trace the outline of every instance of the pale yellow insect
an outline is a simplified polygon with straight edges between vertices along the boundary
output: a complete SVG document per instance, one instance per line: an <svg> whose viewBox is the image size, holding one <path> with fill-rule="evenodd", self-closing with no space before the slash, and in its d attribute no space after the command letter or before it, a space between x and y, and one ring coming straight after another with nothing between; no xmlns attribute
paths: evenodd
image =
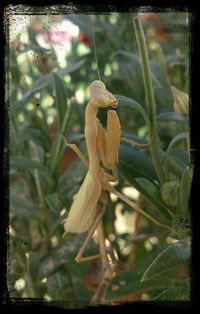
<svg viewBox="0 0 200 314"><path fill-rule="evenodd" d="M83 162L88 167L88 171L84 181L81 186L71 207L67 218L64 223L65 234L68 233L82 233L89 230L89 234L79 252L76 258L77 263L88 258L82 258L84 250L89 240L101 221L106 205L104 189L105 190L113 193L133 208L158 225L167 228L172 231L175 231L170 227L162 224L142 210L139 206L131 201L123 194L115 190L109 181L116 181L118 177L116 164L118 160L119 147L121 136L121 127L117 113L113 110L109 110L107 114L107 128L106 132L97 118L98 109L108 107L116 108L118 104L115 97L107 90L104 83L99 80L95 80L89 87L90 93L90 99L85 112L85 136L89 158L89 163L85 158L75 144L66 144L69 146L76 152ZM100 160L104 167L112 170L112 175L106 173L100 165Z"/></svg>
<svg viewBox="0 0 200 314"><path fill-rule="evenodd" d="M103 108L110 106L116 109L117 105L117 102L115 98L106 88L103 82L99 81L94 81L90 86L90 100L86 108L85 115L85 135L89 158L89 168L84 181L72 205L67 219L64 224L65 233L69 232L74 233L82 233L89 230L93 224L97 216L97 204L100 199L103 201L102 188L102 183L104 182L117 180L117 176L115 164L117 162L118 158L119 145L121 136L121 129L119 120L116 112L113 110L108 110L107 126L107 130L106 132L97 118L98 108ZM113 175L107 174L100 166L100 159L106 168L112 169ZM87 166L87 162L79 151L79 156ZM75 149L72 143L71 147Z"/></svg>

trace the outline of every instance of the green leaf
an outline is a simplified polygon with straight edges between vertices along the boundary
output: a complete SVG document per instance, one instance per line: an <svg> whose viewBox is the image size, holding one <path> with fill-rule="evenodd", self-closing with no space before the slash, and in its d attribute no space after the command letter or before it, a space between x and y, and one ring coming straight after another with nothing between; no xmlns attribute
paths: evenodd
<svg viewBox="0 0 200 314"><path fill-rule="evenodd" d="M47 52L45 53L51 52L51 50L46 48L44 48L38 45L30 45L24 44L24 48L18 52L20 53L24 53L31 50L37 52Z"/></svg>
<svg viewBox="0 0 200 314"><path fill-rule="evenodd" d="M66 85L64 81L60 77L60 76L53 72L54 73L52 73L55 86L56 98L56 107L58 111L58 119L60 127L61 127L66 111L67 107L67 94Z"/></svg>
<svg viewBox="0 0 200 314"><path fill-rule="evenodd" d="M188 166L186 168L183 174L181 182L180 193L180 205L182 213L188 215L189 213L189 202L191 186L192 180L192 176Z"/></svg>
<svg viewBox="0 0 200 314"><path fill-rule="evenodd" d="M35 204L31 201L24 197L17 194L13 192L10 192L9 196L10 204L14 205L13 206L25 208L28 210L34 211L33 210L37 208L35 208Z"/></svg>
<svg viewBox="0 0 200 314"><path fill-rule="evenodd" d="M111 281L106 289L105 294L105 300L108 301L117 299L130 293L136 292L142 289L140 282L141 275L139 273L135 272L123 272L121 273L120 273Z"/></svg>
<svg viewBox="0 0 200 314"><path fill-rule="evenodd" d="M17 193L12 192L11 191L9 195L10 209L10 213L12 213L16 215L19 218L23 217L28 218L37 219L37 221L41 223L42 221L42 219L41 212L37 211L37 209L34 203L26 198L16 194Z"/></svg>
<svg viewBox="0 0 200 314"><path fill-rule="evenodd" d="M38 278L39 274L38 270L40 266L40 262L41 254L38 252L29 252L28 263L29 271L32 282L36 283Z"/></svg>
<svg viewBox="0 0 200 314"><path fill-rule="evenodd" d="M182 115L178 113L174 112L166 112L168 113L163 113L156 116L157 121L167 121L188 122L188 119Z"/></svg>
<svg viewBox="0 0 200 314"><path fill-rule="evenodd" d="M21 142L22 141L24 145L25 143L23 142L28 141L31 139L35 141L34 142L38 143L41 146L48 149L49 148L51 144L49 138L45 135L46 134L39 129L40 128L28 127L24 127L23 129L22 127L20 134L21 138Z"/></svg>
<svg viewBox="0 0 200 314"><path fill-rule="evenodd" d="M145 153L131 146L124 143L120 143L119 162L119 167L120 173L122 173L125 177L129 178L133 178L144 177L151 180L157 180L157 176L154 169L153 164L150 157Z"/></svg>
<svg viewBox="0 0 200 314"><path fill-rule="evenodd" d="M51 249L51 252L48 252L48 255L44 256L41 260L40 267L40 278L47 277L55 272L60 266L65 265L70 268L70 272L73 272L75 276L80 276L81 272L86 272L89 265L87 263L83 263L79 265L75 262L75 258L79 250L85 239L85 234L81 234L77 235L69 236L69 238L56 248ZM94 243L90 242L86 250L86 255L90 255L97 254L97 249ZM64 227L63 232L64 234Z"/></svg>
<svg viewBox="0 0 200 314"><path fill-rule="evenodd" d="M183 172L182 168L179 163L172 158L170 157L168 157L167 168L166 167L167 172L168 170L175 176L179 179L180 179L182 175L182 170Z"/></svg>
<svg viewBox="0 0 200 314"><path fill-rule="evenodd" d="M81 140L85 139L85 134L83 133L70 133L68 137L68 141L69 143L75 141L83 141Z"/></svg>
<svg viewBox="0 0 200 314"><path fill-rule="evenodd" d="M60 176L58 183L58 193L62 203L62 206L66 206L67 203L67 208L69 209L70 204L72 201L74 194L77 193L78 189L79 189L81 184L83 181L87 171L87 169L80 160L79 158L76 158L67 170L62 176ZM85 156L86 147L84 142L82 141L81 146L80 144L79 148L83 153Z"/></svg>
<svg viewBox="0 0 200 314"><path fill-rule="evenodd" d="M170 162L170 159L173 159L180 168L181 170L181 175L179 177L181 180L184 169L189 165L188 152L183 148L173 148L175 149L171 150L170 157L168 155L168 159L167 163L169 166Z"/></svg>
<svg viewBox="0 0 200 314"><path fill-rule="evenodd" d="M127 61L128 59L132 61L133 63L137 64L137 67L139 67L139 63L140 61L138 55L133 53L132 52L123 50L120 50L115 53L113 53L113 57L119 55L123 56L124 58L125 56Z"/></svg>
<svg viewBox="0 0 200 314"><path fill-rule="evenodd" d="M159 104L159 106L157 106L157 112L160 113L171 112L173 109L173 105L172 107L173 102L173 98L170 90L168 86L166 87L162 85L163 86L155 86L155 83L154 86L155 96L156 104Z"/></svg>
<svg viewBox="0 0 200 314"><path fill-rule="evenodd" d="M150 300L153 301L190 301L190 287L187 283L183 283L183 285L179 287L171 287L167 289L166 289L160 293L155 297Z"/></svg>
<svg viewBox="0 0 200 314"><path fill-rule="evenodd" d="M59 213L59 212L61 209L61 202L59 198L57 191L56 193L53 193L46 196L45 199L48 205L51 209L53 212L58 213Z"/></svg>
<svg viewBox="0 0 200 314"><path fill-rule="evenodd" d="M162 251L153 261L148 267L144 273L142 278L142 282L148 279L156 277L157 278L162 274L168 271L168 270L181 263L186 264L189 262L191 252L190 245L190 237L188 237L181 240L176 243L169 246Z"/></svg>
<svg viewBox="0 0 200 314"><path fill-rule="evenodd" d="M26 235L24 236L16 234L17 235L12 235L11 239L10 237L10 241L11 241L9 245L10 245L10 250L12 246L12 248L18 248L22 249L22 253L23 255L24 251L31 251L32 249L31 245L31 241L30 236ZM26 256L24 259L26 263Z"/></svg>
<svg viewBox="0 0 200 314"><path fill-rule="evenodd" d="M162 184L161 191L161 197L163 201L166 205L170 206L173 208L177 208L179 205L179 192L180 186L179 182L175 181L168 181L170 182L166 182L163 186Z"/></svg>
<svg viewBox="0 0 200 314"><path fill-rule="evenodd" d="M129 133L125 131L123 131L123 136L127 139L134 141L140 144L148 144L148 141L145 139Z"/></svg>
<svg viewBox="0 0 200 314"><path fill-rule="evenodd" d="M48 169L43 165L39 162L34 160L32 160L26 157L22 156L18 156L16 157L12 156L11 158L10 156L10 167L15 169L22 170L38 169L46 173L48 173Z"/></svg>
<svg viewBox="0 0 200 314"><path fill-rule="evenodd" d="M171 286L178 288L183 286L184 285L183 281L179 280L173 279L169 276L161 276L160 278L156 278L156 280L146 280L142 282L141 280L141 276L138 272L134 271L130 271L126 272L122 272L116 275L115 277L108 285L105 292L105 300L108 301L115 300L130 293L155 290L156 289L165 289L170 287Z"/></svg>
<svg viewBox="0 0 200 314"><path fill-rule="evenodd" d="M70 276L68 273L66 268L65 267L61 267L53 274L48 277L47 283L48 293L54 302L55 301L65 301L67 300L68 302L74 298L73 288Z"/></svg>
<svg viewBox="0 0 200 314"><path fill-rule="evenodd" d="M173 215L168 206L166 206L164 202L162 200L161 193L159 189L155 184L148 180L144 178L138 178L134 180L138 183L139 190L138 188L137 188L139 192L145 196L163 215L166 218L170 220L173 216Z"/></svg>
<svg viewBox="0 0 200 314"><path fill-rule="evenodd" d="M9 69L11 73L11 77L12 77L11 81L15 86L16 87L19 83L21 75L20 69L17 59L17 55L14 51L13 52L11 48L9 51Z"/></svg>
<svg viewBox="0 0 200 314"><path fill-rule="evenodd" d="M169 221L170 221L173 216L169 208L162 200L160 191L156 184L152 181L157 178L152 164L149 156L137 150L129 145L125 145L121 144L121 148L119 158L119 171L122 177L125 179L133 186L152 203L162 216Z"/></svg>
<svg viewBox="0 0 200 314"><path fill-rule="evenodd" d="M182 236L187 236L190 234L191 228L191 216L189 208L189 202L192 179L192 176L188 166L186 167L183 173L181 181L179 197L180 201L180 205L177 210L176 216L175 216L173 221L173 225L181 235Z"/></svg>
<svg viewBox="0 0 200 314"><path fill-rule="evenodd" d="M42 76L42 77L37 80L31 89L24 94L23 98L19 101L18 105L24 105L28 100L34 96L34 94L42 90L47 87L47 86L53 82L53 77L51 72L50 74ZM69 64L66 68L62 69L59 69L55 72L57 75L62 77L75 71L81 67L85 61L86 60L80 60L80 61L74 64Z"/></svg>
<svg viewBox="0 0 200 314"><path fill-rule="evenodd" d="M169 144L166 152L166 156L169 155L172 148L177 142L187 138L188 134L187 132L182 132L184 133L180 133L173 138Z"/></svg>
<svg viewBox="0 0 200 314"><path fill-rule="evenodd" d="M116 98L119 104L119 106L124 106L129 108L132 109L138 110L142 115L147 125L148 125L148 117L146 112L140 104L139 104L134 100L125 96L119 95L115 95Z"/></svg>
<svg viewBox="0 0 200 314"><path fill-rule="evenodd" d="M169 144L165 154L162 162L165 163L166 163L172 150L172 147L178 142L184 139L187 139L188 133L186 132L182 132L184 133L180 133L173 138Z"/></svg>

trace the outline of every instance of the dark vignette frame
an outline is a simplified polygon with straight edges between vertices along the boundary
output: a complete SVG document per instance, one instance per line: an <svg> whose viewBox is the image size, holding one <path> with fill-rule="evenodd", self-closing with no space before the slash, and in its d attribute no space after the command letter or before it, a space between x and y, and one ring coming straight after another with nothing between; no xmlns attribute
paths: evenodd
<svg viewBox="0 0 200 314"><path fill-rule="evenodd" d="M3 111L4 141L2 158L3 190L4 201L3 230L3 241L2 246L4 255L2 276L3 280L2 303L6 305L11 309L17 309L21 311L22 307L28 309L30 305L36 309L41 307L44 308L46 304L49 310L57 309L62 310L62 308L57 308L60 302L47 302L42 300L32 299L27 299L22 301L22 299L9 299L6 282L7 278L8 268L7 264L8 244L9 239L8 232L8 226L9 220L8 216L9 200L8 196L9 186L8 169L9 171L9 151L8 128L9 100L6 96L7 80L6 75L6 71L9 67L8 61L6 57L9 49L7 41L9 34L4 21L3 25L4 35L4 56L5 60L4 65L3 92L4 104ZM190 104L190 119L191 141L191 156L194 167L194 173L190 200L190 204L192 212L193 239L192 244L192 263L191 268L192 282L191 293L192 301L188 302L170 302L160 304L151 302L137 304L139 303L119 305L120 308L128 309L130 307L136 308L141 305L143 309L171 309L183 311L189 309L189 306L194 305L196 299L195 294L198 290L196 276L194 272L195 268L195 261L197 257L197 253L194 249L197 229L197 219L195 219L195 195L195 189L197 185L199 170L199 162L200 158L198 136L194 136L198 134L197 124L197 119L198 115L197 106ZM16 14L59 14L80 13L89 14L102 13L107 14L115 12L134 12L136 9L141 11L141 7L126 5L122 7L118 5L82 5L72 2L67 9L65 5L57 5L49 8L47 4L38 7L29 5L25 6L20 6L15 9ZM190 6L183 6L183 1L181 6L171 6L159 8L158 6L142 7L142 11L167 12L173 10L189 11L191 13L190 22L190 69L189 73L191 82L190 85L190 95L193 100L199 89L195 89L195 73L197 77L197 65L195 60L198 60L197 41L198 21L198 9ZM103 306L101 307L96 307L95 310L106 309L107 307ZM93 311L93 306L86 309ZM6 7L4 7L4 13L4 18Z"/></svg>

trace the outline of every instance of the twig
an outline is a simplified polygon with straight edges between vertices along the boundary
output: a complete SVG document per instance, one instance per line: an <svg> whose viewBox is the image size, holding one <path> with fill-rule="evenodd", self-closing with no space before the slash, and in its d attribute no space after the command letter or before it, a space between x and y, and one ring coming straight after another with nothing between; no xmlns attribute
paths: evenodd
<svg viewBox="0 0 200 314"><path fill-rule="evenodd" d="M105 270L108 263L107 252L106 254L105 238L103 227L102 220L101 220L97 228L97 230L99 245L100 250L102 265L102 269Z"/></svg>
<svg viewBox="0 0 200 314"><path fill-rule="evenodd" d="M168 235L169 235L170 232L169 232L165 231L167 232L162 232L152 233L147 235L143 234L138 235L133 237L132 240L135 243L142 242L152 237L157 237L159 238L164 237Z"/></svg>
<svg viewBox="0 0 200 314"><path fill-rule="evenodd" d="M147 147L148 148L149 147L149 143L143 144L137 142L133 140L130 140L124 137L121 137L121 141L123 141L129 144L134 145L140 147Z"/></svg>
<svg viewBox="0 0 200 314"><path fill-rule="evenodd" d="M133 242L128 262L129 266L131 269L135 269L136 254L137 244ZM139 211L136 211L135 214L134 232L134 237L138 237L137 236L139 228L140 218L141 216ZM139 207L142 207L143 198L141 194L140 193L136 203Z"/></svg>
<svg viewBox="0 0 200 314"><path fill-rule="evenodd" d="M103 300L103 295L106 288L112 278L111 271L110 267L112 266L108 264L105 270L101 281L97 289L90 302L92 304L99 304L104 303Z"/></svg>

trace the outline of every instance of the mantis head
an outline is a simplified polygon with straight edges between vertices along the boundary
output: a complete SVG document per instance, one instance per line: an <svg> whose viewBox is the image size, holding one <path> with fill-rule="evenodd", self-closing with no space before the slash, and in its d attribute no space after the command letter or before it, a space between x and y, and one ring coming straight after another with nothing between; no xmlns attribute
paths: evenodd
<svg viewBox="0 0 200 314"><path fill-rule="evenodd" d="M112 93L107 90L105 85L102 81L98 80L95 80L89 87L90 94L91 96L91 100L90 102L93 107L102 108L108 107L111 106L112 108L116 108L118 105L116 98L112 95Z"/></svg>

